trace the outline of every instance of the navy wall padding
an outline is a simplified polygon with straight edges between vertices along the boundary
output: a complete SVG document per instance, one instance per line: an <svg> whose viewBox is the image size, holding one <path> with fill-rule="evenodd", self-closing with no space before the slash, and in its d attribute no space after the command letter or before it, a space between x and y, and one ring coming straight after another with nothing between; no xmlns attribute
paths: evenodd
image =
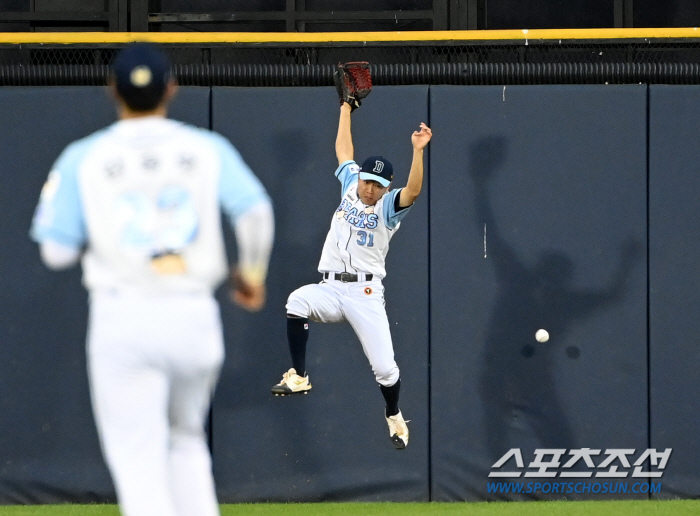
<svg viewBox="0 0 700 516"><path fill-rule="evenodd" d="M30 240L28 232L40 191L52 164L66 145L114 121L116 113L105 88L96 87L0 88L0 152L3 162L0 172L0 204L5 222L0 228L0 343L2 350L0 365L0 447L3 456L0 465L0 503L103 502L113 500L113 487L101 456L90 405L85 362L85 337L87 318L87 295L81 284L79 267L60 273L51 272L41 263L37 245ZM173 116L208 127L209 90L205 88L182 88L173 106Z"/></svg>
<svg viewBox="0 0 700 516"><path fill-rule="evenodd" d="M267 188L275 206L276 238L270 266L268 304L261 313L250 315L224 302L227 356L213 406L213 453L217 487L221 502L260 501L377 500L428 501L428 280L427 189L406 217L392 242L387 261L386 298L398 365L402 371L401 410L411 422L410 446L399 453L391 444L383 412L384 401L359 342L349 324L324 325L311 323L306 366L314 389L307 395L274 398L269 389L291 365L286 340L286 297L301 285L320 282L317 266L331 218L340 201L340 184L333 173L337 166L334 148L340 110L334 88L213 88L213 128L229 137ZM371 154L384 154L394 165L396 187L405 184L412 157L410 136L427 117L428 87L377 87L352 116L355 153L358 161Z"/></svg>
<svg viewBox="0 0 700 516"><path fill-rule="evenodd" d="M67 144L111 122L114 113L103 88L4 88L0 89L0 102L3 107L0 116L0 151L3 161L0 195L5 223L1 228L0 325L3 359L0 363L0 416L1 420L0 447L4 453L0 468L0 500L4 503L53 503L63 501L104 501L113 489L102 461L91 412L85 367L85 336L87 317L87 294L81 285L79 267L63 273L52 273L41 263L37 245L30 240L28 232L40 191L52 164Z"/></svg>
<svg viewBox="0 0 700 516"><path fill-rule="evenodd" d="M490 467L511 448L520 448L527 468L536 448L636 448L640 454L647 447L646 234L646 87L642 86L541 86L465 87L431 86L431 123L435 136L430 150L431 360L431 453L432 495L434 500L458 500L605 497L601 495L553 494L512 495L487 493ZM542 327L552 335L548 343L538 343L533 336Z"/></svg>
<svg viewBox="0 0 700 516"><path fill-rule="evenodd" d="M488 493L490 466L511 448L520 448L527 468L536 448L599 449L621 448L634 449L633 460L647 448L674 450L661 479L661 497L700 497L696 444L699 289L697 179L700 91L697 86L561 86L423 86L377 87L352 116L357 159L380 152L394 163L396 187L405 183L411 158L410 134L422 120L431 124L435 136L426 154L425 190L393 240L387 261L386 300L402 382L401 406L412 433L409 447L400 453L392 448L383 416L383 400L359 343L350 326L312 324L307 364L314 388L308 396L276 398L268 391L290 365L286 341L284 304L289 293L301 285L319 281L317 265L331 217L340 200L334 146L339 114L334 88L181 88L170 112L172 118L215 129L229 137L268 189L275 207L277 231L270 269L268 306L259 314L248 314L228 302L225 287L219 290L228 353L213 405L211 436L218 492L221 502L354 500L395 501L648 497L629 493ZM114 121L116 112L104 88L95 87L0 87L0 155L0 202L5 222L0 229L0 450L0 504L114 501L113 487L99 449L91 411L85 367L86 296L78 267L58 274L45 268L28 232L41 187L54 160L68 143ZM551 332L549 343L536 343L533 333L541 327ZM228 231L230 259L236 261L235 241ZM631 485L637 478L618 479Z"/></svg>
<svg viewBox="0 0 700 516"><path fill-rule="evenodd" d="M698 179L700 156L700 125L700 89L696 86L651 86L650 91L650 132L649 170L650 196L649 202L650 354L651 447L663 450L671 447L673 451L662 477L663 487L660 497L700 497L700 469L697 464L700 451L697 435L700 424L700 377L697 366L700 362L700 247L698 236L700 232L700 183Z"/></svg>
<svg viewBox="0 0 700 516"><path fill-rule="evenodd" d="M206 129L210 129L210 102L211 90L207 87L200 87L189 86L185 87L178 87L176 95L168 109L168 117L188 123Z"/></svg>

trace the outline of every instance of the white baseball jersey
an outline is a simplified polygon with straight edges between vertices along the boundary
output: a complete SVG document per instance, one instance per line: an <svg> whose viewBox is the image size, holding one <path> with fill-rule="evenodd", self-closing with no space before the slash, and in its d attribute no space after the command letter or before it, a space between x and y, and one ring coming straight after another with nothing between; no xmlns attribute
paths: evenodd
<svg viewBox="0 0 700 516"><path fill-rule="evenodd" d="M384 288L381 281L385 276L385 260L391 239L409 208L395 211L400 189L386 193L374 206L367 206L360 199L357 192L359 173L359 167L352 159L341 164L335 173L342 184L342 200L332 219L331 226L326 238L319 266L319 272L372 273L373 279L346 283L330 278L319 283L303 286L290 294L286 307L288 314L325 323L348 321L356 332L379 385L393 386L401 374L395 361L390 329L385 309Z"/></svg>
<svg viewBox="0 0 700 516"><path fill-rule="evenodd" d="M83 257L84 284L90 290L114 289L146 294L188 293L211 292L225 276L228 269L222 234L219 206L233 219L260 202L270 202L264 188L230 143L222 136L162 117L119 120L110 126L70 145L57 160L44 187L31 232L33 238L39 242L49 239L76 248L88 245ZM153 267L161 256L176 256L175 266Z"/></svg>
<svg viewBox="0 0 700 516"><path fill-rule="evenodd" d="M367 206L361 200L357 192L359 172L359 165L351 160L341 164L334 174L342 182L342 200L333 217L324 245L318 269L321 272L331 272L370 273L381 280L386 276L385 262L390 240L398 229L402 218L408 213L410 207L396 211L396 201L401 189L389 191L373 206Z"/></svg>

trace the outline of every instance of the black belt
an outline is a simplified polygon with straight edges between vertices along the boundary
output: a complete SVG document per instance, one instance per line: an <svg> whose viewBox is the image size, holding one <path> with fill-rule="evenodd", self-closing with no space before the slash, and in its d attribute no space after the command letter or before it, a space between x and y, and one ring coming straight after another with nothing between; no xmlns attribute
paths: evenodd
<svg viewBox="0 0 700 516"><path fill-rule="evenodd" d="M323 272L323 279L332 279L343 282L371 281L373 278L373 274L369 273L364 273L364 280L362 280L358 274L343 272L344 273Z"/></svg>

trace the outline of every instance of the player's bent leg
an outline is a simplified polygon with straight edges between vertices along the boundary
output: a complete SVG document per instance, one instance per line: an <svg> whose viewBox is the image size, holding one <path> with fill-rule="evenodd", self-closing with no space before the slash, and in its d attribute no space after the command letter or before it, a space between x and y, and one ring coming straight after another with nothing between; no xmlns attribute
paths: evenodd
<svg viewBox="0 0 700 516"><path fill-rule="evenodd" d="M320 322L337 322L343 319L337 293L333 287L327 284L311 284L300 288L291 293L286 304L287 314L287 338L293 367L284 373L280 382L271 387L271 392L276 396L282 396L294 394L306 394L311 390L312 386L306 373L305 360L309 329L309 319Z"/></svg>
<svg viewBox="0 0 700 516"><path fill-rule="evenodd" d="M404 449L408 443L409 434L407 425L398 406L400 383L399 379L400 371L395 361L389 323L384 306L381 286L371 289L370 300L359 296L344 304L346 317L351 324L362 344L363 350L369 361L386 402L385 417L389 428L392 444L398 449Z"/></svg>
<svg viewBox="0 0 700 516"><path fill-rule="evenodd" d="M348 321L352 326L361 343L364 352L372 368L377 383L388 387L394 385L399 380L400 372L394 358L394 353L389 324L381 296L379 299L366 301L361 299L346 301L344 308L345 315Z"/></svg>
<svg viewBox="0 0 700 516"><path fill-rule="evenodd" d="M288 313L287 318L287 338L293 367L296 373L302 377L306 376L306 367L305 363L306 353L306 347L308 339L309 329L309 319L305 317L299 317Z"/></svg>
<svg viewBox="0 0 700 516"><path fill-rule="evenodd" d="M398 401L399 401L400 385L401 383L399 378L393 385L388 386L379 384L380 390L384 398L386 405L385 414L387 417L395 415L399 412Z"/></svg>
<svg viewBox="0 0 700 516"><path fill-rule="evenodd" d="M287 315L295 316L301 318L307 318L313 321L325 323L331 323L342 322L344 319L338 292L332 283L322 283L320 284L312 284L306 285L294 291L289 295L286 307Z"/></svg>

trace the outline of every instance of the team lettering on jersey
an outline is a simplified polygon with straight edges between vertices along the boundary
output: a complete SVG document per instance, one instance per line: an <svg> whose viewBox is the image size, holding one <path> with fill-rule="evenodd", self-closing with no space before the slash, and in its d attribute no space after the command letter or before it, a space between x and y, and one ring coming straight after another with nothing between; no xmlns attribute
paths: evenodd
<svg viewBox="0 0 700 516"><path fill-rule="evenodd" d="M343 213L342 217L350 224L358 228L365 229L375 229L378 225L378 215L375 213L367 213L359 210L355 207L352 207L352 203L344 198L336 211L336 215Z"/></svg>

